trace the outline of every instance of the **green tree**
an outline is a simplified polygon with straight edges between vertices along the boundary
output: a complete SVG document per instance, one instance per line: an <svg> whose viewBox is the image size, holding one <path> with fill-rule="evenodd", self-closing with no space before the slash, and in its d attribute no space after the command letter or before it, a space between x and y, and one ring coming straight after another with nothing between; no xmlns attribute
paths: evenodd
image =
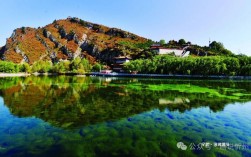
<svg viewBox="0 0 251 157"><path fill-rule="evenodd" d="M53 66L52 71L56 73L62 73L60 74L66 73L70 71L70 64L71 62L67 60L68 61L63 61L59 62Z"/></svg>
<svg viewBox="0 0 251 157"><path fill-rule="evenodd" d="M52 63L50 61L46 61L40 60L36 62L32 65L31 71L33 72L46 73L51 71L52 67Z"/></svg>
<svg viewBox="0 0 251 157"><path fill-rule="evenodd" d="M184 39L180 39L178 42L179 45L183 45L187 43L186 42Z"/></svg>
<svg viewBox="0 0 251 157"><path fill-rule="evenodd" d="M166 43L164 39L162 39L159 41L160 45L165 45Z"/></svg>
<svg viewBox="0 0 251 157"><path fill-rule="evenodd" d="M26 28L25 27L21 27L21 31L23 35L24 34L26 33Z"/></svg>
<svg viewBox="0 0 251 157"><path fill-rule="evenodd" d="M75 72L79 71L77 70L80 69L81 59L80 57L76 57L75 59L71 61L70 68L71 71Z"/></svg>
<svg viewBox="0 0 251 157"><path fill-rule="evenodd" d="M97 72L98 72L103 69L101 64L99 63L95 63L92 68L92 71Z"/></svg>
<svg viewBox="0 0 251 157"><path fill-rule="evenodd" d="M9 73L15 73L19 72L19 66L16 64L12 62L2 61L0 61L0 72Z"/></svg>
<svg viewBox="0 0 251 157"><path fill-rule="evenodd" d="M223 44L220 42L212 41L214 42L210 43L209 47L214 50L219 51L223 51L221 50L225 49Z"/></svg>
<svg viewBox="0 0 251 157"><path fill-rule="evenodd" d="M25 62L25 63L20 64L20 72L32 73L31 72L31 68L29 64Z"/></svg>
<svg viewBox="0 0 251 157"><path fill-rule="evenodd" d="M173 74L181 74L198 75L202 75L206 76L211 75L241 75L245 76L250 75L251 71L250 72L251 62L251 57L242 58L242 59L235 57L216 56L200 57L188 57L184 58L171 56L156 56L151 59L140 59L128 62L123 65L127 71L137 71L140 73L150 73Z"/></svg>

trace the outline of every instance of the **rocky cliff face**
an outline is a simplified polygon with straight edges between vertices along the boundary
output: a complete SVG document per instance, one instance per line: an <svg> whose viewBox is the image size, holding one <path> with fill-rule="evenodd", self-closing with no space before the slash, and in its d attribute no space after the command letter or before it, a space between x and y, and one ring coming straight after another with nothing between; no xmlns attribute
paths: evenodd
<svg viewBox="0 0 251 157"><path fill-rule="evenodd" d="M115 28L110 28L105 26L84 21L78 18L73 18L69 17L69 18L62 20L56 20L51 24L44 27L35 29L35 28L24 27L14 30L10 38L7 39L6 45L0 48L0 56L2 60L11 61L17 63L26 62L32 65L35 61L42 60L50 60L54 61L65 60L69 60L73 59L77 57L84 57L88 58L91 62L95 62L97 60L104 62L110 63L114 57L121 55L127 55L131 56L135 55L143 50L139 49L131 48L122 43L139 44L147 42L147 39L143 38L131 33Z"/></svg>

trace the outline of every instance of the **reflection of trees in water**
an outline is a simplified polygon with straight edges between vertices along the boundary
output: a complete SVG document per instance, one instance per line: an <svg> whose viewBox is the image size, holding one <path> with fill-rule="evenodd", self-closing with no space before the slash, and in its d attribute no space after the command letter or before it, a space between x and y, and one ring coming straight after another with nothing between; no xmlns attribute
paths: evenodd
<svg viewBox="0 0 251 157"><path fill-rule="evenodd" d="M250 83L246 82L222 81L203 81L187 80L183 81L165 80L133 79L105 79L85 77L76 77L59 76L55 77L30 77L24 78L2 79L0 89L0 93L4 98L5 103L13 114L21 117L28 116L35 116L51 123L57 126L68 127L76 127L106 121L111 121L126 117L154 109L165 110L166 108L171 111L177 110L181 112L204 106L209 106L211 110L215 112L223 110L226 104L237 102L243 102L251 100L251 96L244 93L250 93ZM210 89L205 92L199 91L194 93L180 89L184 87L184 84L202 90ZM168 90L154 90L148 89L149 85L158 87L160 84L171 87L176 89Z"/></svg>

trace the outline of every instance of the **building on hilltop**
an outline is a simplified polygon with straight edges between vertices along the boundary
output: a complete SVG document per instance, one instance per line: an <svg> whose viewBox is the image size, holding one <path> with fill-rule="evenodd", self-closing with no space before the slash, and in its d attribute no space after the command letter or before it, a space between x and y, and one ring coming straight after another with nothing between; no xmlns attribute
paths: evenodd
<svg viewBox="0 0 251 157"><path fill-rule="evenodd" d="M189 51L186 51L186 50L189 46L184 47L183 49L173 48L166 48L161 46L157 44L153 44L151 47L151 49L155 54L160 55L165 55L174 53L175 56L184 57L189 55Z"/></svg>

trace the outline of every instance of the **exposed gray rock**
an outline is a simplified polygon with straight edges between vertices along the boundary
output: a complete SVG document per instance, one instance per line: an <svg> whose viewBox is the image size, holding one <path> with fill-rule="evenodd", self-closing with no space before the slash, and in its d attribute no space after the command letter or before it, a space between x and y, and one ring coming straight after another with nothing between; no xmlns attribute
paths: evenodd
<svg viewBox="0 0 251 157"><path fill-rule="evenodd" d="M47 38L49 38L51 34L51 32L50 32L45 29L43 31L43 35Z"/></svg>
<svg viewBox="0 0 251 157"><path fill-rule="evenodd" d="M74 54L71 52L69 52L68 55L69 59L73 59L74 58Z"/></svg>
<svg viewBox="0 0 251 157"><path fill-rule="evenodd" d="M59 42L57 40L53 35L50 35L49 39L54 43L56 48L61 48L63 45Z"/></svg>
<svg viewBox="0 0 251 157"><path fill-rule="evenodd" d="M15 52L22 55L23 59L22 63L23 62L27 62L28 64L29 60L28 57L24 52L20 50L18 46L16 46L14 50L15 50Z"/></svg>
<svg viewBox="0 0 251 157"><path fill-rule="evenodd" d="M50 34L49 38L52 42L56 42L57 41L55 37L51 34Z"/></svg>
<svg viewBox="0 0 251 157"><path fill-rule="evenodd" d="M79 46L73 55L73 58L75 58L81 55L81 52L82 50Z"/></svg>
<svg viewBox="0 0 251 157"><path fill-rule="evenodd" d="M72 52L68 50L68 49L65 45L60 48L60 49L63 53L69 57L69 59L73 59L74 57L73 53Z"/></svg>
<svg viewBox="0 0 251 157"><path fill-rule="evenodd" d="M57 42L56 41L56 46L57 48L61 48L63 45L61 43Z"/></svg>
<svg viewBox="0 0 251 157"><path fill-rule="evenodd" d="M15 52L19 54L20 52L21 54L21 51L17 45L15 48Z"/></svg>
<svg viewBox="0 0 251 157"><path fill-rule="evenodd" d="M60 28L59 25L60 24L54 24L54 27L58 29Z"/></svg>
<svg viewBox="0 0 251 157"><path fill-rule="evenodd" d="M53 51L50 55L50 56L51 59L55 59L57 56L58 55L54 52Z"/></svg>
<svg viewBox="0 0 251 157"><path fill-rule="evenodd" d="M62 44L58 42L56 38L50 33L52 32L50 32L45 29L43 31L43 35L47 38L48 38L54 43L56 48L58 48L62 47ZM45 41L41 38L40 39L39 35L36 35L36 36L46 48L49 48Z"/></svg>
<svg viewBox="0 0 251 157"><path fill-rule="evenodd" d="M74 42L78 44L79 42L78 36L75 34L73 37L73 40L76 41Z"/></svg>
<svg viewBox="0 0 251 157"><path fill-rule="evenodd" d="M41 38L38 34L36 34L36 38L47 48L47 51L49 49L50 50L49 46L47 44L44 40L45 39Z"/></svg>
<svg viewBox="0 0 251 157"><path fill-rule="evenodd" d="M13 40L16 36L16 29L15 29L12 34L11 37Z"/></svg>
<svg viewBox="0 0 251 157"><path fill-rule="evenodd" d="M23 61L29 63L29 59L27 55L22 55L23 57Z"/></svg>

